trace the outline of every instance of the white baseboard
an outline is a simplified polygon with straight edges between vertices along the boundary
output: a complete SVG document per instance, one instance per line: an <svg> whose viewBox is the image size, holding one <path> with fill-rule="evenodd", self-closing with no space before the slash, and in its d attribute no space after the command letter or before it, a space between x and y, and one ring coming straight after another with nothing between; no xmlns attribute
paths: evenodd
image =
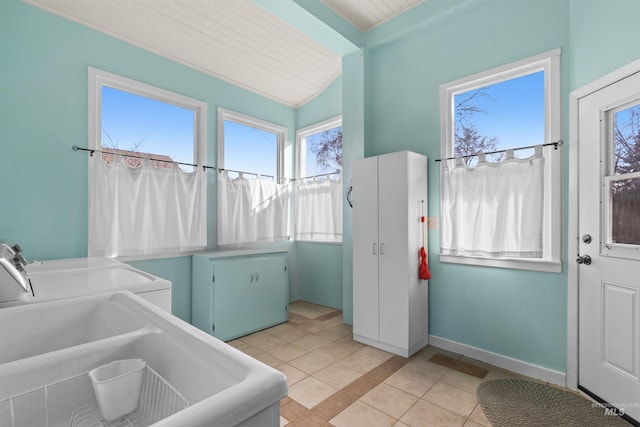
<svg viewBox="0 0 640 427"><path fill-rule="evenodd" d="M472 358L492 365L500 368L543 381L562 386L566 386L566 375L565 373L546 368L506 356L495 353L482 349L433 335L429 335L429 344L436 347Z"/></svg>

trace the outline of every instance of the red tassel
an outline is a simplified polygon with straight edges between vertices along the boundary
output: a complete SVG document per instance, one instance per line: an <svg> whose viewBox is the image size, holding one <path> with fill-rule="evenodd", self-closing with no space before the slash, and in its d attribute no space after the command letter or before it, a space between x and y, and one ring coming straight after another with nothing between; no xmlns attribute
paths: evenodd
<svg viewBox="0 0 640 427"><path fill-rule="evenodd" d="M421 260L419 270L419 278L422 280L427 280L431 279L431 274L428 267L428 264L426 251L424 247L422 247L419 252L419 253Z"/></svg>

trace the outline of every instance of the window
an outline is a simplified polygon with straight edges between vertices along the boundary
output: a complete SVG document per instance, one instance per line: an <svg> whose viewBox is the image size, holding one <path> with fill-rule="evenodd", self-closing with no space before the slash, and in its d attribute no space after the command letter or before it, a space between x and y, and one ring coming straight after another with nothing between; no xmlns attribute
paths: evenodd
<svg viewBox="0 0 640 427"><path fill-rule="evenodd" d="M441 261L545 271L560 271L561 231L561 150L554 147L521 149L555 142L561 140L559 64L560 49L441 85L441 152L443 159L455 157L457 160L443 160L441 164ZM516 251L506 243L516 235L518 240L526 233L529 243L515 243ZM461 204L474 204L474 209L465 212L466 217L461 217ZM484 191L476 186L482 177L488 184ZM522 183L525 179L536 186L528 187ZM508 199L518 199L520 204L516 206ZM499 153L479 156L475 154L495 152ZM475 207L486 207L484 214ZM459 175L452 179L455 169ZM464 179L462 170L470 177ZM520 229L516 229L519 224L526 224ZM473 187L473 192L463 192ZM486 220L493 223L488 228ZM491 239L499 241L497 246Z"/></svg>
<svg viewBox="0 0 640 427"><path fill-rule="evenodd" d="M289 239L289 183L284 177L284 147L287 128L224 109L218 108L218 138L219 144L218 173L218 245L244 245L259 242L268 242Z"/></svg>
<svg viewBox="0 0 640 427"><path fill-rule="evenodd" d="M299 130L296 134L296 143L297 161L295 187L295 203L294 236L295 240L301 240L321 242L342 242L342 120L340 116L321 123Z"/></svg>
<svg viewBox="0 0 640 427"><path fill-rule="evenodd" d="M246 173L255 177L258 173L265 178L284 177L284 148L287 128L228 110L219 107L218 112L218 136L219 146L218 167L233 171L233 175L237 176L238 172Z"/></svg>
<svg viewBox="0 0 640 427"><path fill-rule="evenodd" d="M142 256L196 250L206 247L206 182L203 169L194 165L205 165L206 153L206 104L194 99L93 68L89 68L89 147L101 153L89 157L89 256Z"/></svg>
<svg viewBox="0 0 640 427"><path fill-rule="evenodd" d="M608 111L605 116L608 140L604 184L604 210L606 219L605 226L606 233L603 250L603 254L611 256L636 259L640 258L638 251L640 244L640 219L638 215L640 208L640 104L635 100Z"/></svg>
<svg viewBox="0 0 640 427"><path fill-rule="evenodd" d="M296 150L298 157L296 171L296 177L299 178L338 172L342 172L342 120L340 116L326 121L298 130L296 134Z"/></svg>

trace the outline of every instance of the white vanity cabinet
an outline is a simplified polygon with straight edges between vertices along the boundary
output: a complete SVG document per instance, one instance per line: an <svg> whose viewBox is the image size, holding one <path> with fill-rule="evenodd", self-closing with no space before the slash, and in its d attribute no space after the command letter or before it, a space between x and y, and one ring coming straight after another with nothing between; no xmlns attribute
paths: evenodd
<svg viewBox="0 0 640 427"><path fill-rule="evenodd" d="M288 256L286 252L267 253L235 252L210 253L193 255L192 307L192 324L202 330L224 341L239 337L287 321L288 317L289 286L288 273Z"/></svg>
<svg viewBox="0 0 640 427"><path fill-rule="evenodd" d="M422 246L422 201L424 205L424 215L427 216L427 157L414 153L405 151L355 160L353 164L353 330L354 340L406 357L428 344L428 283L419 279L419 251Z"/></svg>

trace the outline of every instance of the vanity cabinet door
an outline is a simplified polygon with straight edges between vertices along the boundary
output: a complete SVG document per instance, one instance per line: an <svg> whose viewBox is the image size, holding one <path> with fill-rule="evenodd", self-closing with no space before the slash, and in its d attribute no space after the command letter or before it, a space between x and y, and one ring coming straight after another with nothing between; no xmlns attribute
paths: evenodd
<svg viewBox="0 0 640 427"><path fill-rule="evenodd" d="M237 260L221 260L214 263L213 287L214 291L214 326L213 335L222 340L226 340L240 336L254 329L254 291L253 274L248 267L246 258Z"/></svg>
<svg viewBox="0 0 640 427"><path fill-rule="evenodd" d="M255 303L255 323L256 329L262 328L288 321L288 268L286 256L255 258L252 261L252 266L255 273L254 277Z"/></svg>

